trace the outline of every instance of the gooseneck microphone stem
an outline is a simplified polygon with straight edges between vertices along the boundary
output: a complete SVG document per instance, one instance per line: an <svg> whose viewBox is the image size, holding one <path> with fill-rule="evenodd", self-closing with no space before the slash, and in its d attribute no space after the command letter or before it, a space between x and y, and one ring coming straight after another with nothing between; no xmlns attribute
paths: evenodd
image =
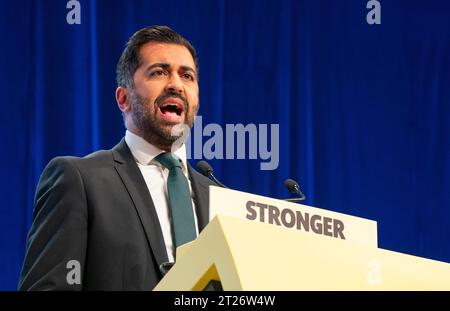
<svg viewBox="0 0 450 311"><path fill-rule="evenodd" d="M197 163L197 167L201 174L209 178L213 181L219 186L223 188L230 189L222 183L214 176L213 172L213 168L207 162L202 160Z"/></svg>
<svg viewBox="0 0 450 311"><path fill-rule="evenodd" d="M304 196L296 198L291 198L281 199L288 202L296 202L305 200L307 198Z"/></svg>
<svg viewBox="0 0 450 311"><path fill-rule="evenodd" d="M209 178L210 178L218 185L223 188L229 189L228 187L223 184L214 176L212 172L211 172L208 174Z"/></svg>
<svg viewBox="0 0 450 311"><path fill-rule="evenodd" d="M286 179L284 183L285 187L287 188L290 193L295 194L300 196L295 198L289 198L283 200L290 202L295 202L302 201L306 199L306 197L301 191L299 185L295 180L291 179Z"/></svg>
<svg viewBox="0 0 450 311"><path fill-rule="evenodd" d="M299 186L297 182L291 179L286 179L284 184L290 193L300 196L298 197L281 199L288 202L296 202L305 200L306 196L302 193ZM222 183L215 177L213 173L213 169L209 163L203 160L202 160L197 163L197 168L201 174L210 179L219 186L223 188L230 189Z"/></svg>

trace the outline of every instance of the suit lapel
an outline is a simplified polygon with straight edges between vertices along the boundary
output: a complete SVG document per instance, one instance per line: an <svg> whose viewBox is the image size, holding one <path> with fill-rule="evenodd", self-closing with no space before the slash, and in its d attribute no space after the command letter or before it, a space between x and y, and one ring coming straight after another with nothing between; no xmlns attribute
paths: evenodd
<svg viewBox="0 0 450 311"><path fill-rule="evenodd" d="M194 193L196 214L197 214L198 220L199 232L209 223L209 185L215 185L209 179L200 174L189 165L188 164L189 179L190 177L192 189Z"/></svg>
<svg viewBox="0 0 450 311"><path fill-rule="evenodd" d="M148 241L159 267L163 263L168 261L167 253L162 232L154 204L143 177L124 139L122 139L120 143L116 146L112 150L116 170L120 176L132 200L145 232Z"/></svg>

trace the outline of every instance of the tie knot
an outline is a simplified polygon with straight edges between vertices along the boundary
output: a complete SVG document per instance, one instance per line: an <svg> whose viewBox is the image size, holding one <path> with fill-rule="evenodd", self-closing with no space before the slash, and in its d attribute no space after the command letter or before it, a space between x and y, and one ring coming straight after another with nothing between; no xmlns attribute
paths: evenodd
<svg viewBox="0 0 450 311"><path fill-rule="evenodd" d="M174 153L166 152L158 155L155 159L157 161L166 168L170 170L176 167L180 167L181 169L181 161Z"/></svg>

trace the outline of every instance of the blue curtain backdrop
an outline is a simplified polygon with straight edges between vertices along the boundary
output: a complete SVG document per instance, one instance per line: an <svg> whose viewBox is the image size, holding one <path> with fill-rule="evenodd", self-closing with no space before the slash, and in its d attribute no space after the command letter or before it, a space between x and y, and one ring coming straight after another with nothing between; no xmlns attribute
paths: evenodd
<svg viewBox="0 0 450 311"><path fill-rule="evenodd" d="M280 124L279 152L280 164L275 171L260 171L260 160L211 160L219 178L229 186L239 190L277 197L288 196L282 182L289 177L298 179L308 198L306 204L376 220L378 225L380 247L419 256L450 262L450 36L450 1L381 1L381 25L367 25L366 0L266 0L179 0L169 1L81 0L81 25L69 25L66 21L66 1L1 1L0 36L0 91L2 102L0 125L2 136L0 201L0 289L15 289L24 253L26 235L30 226L34 191L42 169L52 157L63 155L82 156L100 148L109 149L125 135L121 117L114 98L116 64L127 38L139 28L156 24L169 25L191 40L198 51L200 63L200 111L204 124Z"/></svg>

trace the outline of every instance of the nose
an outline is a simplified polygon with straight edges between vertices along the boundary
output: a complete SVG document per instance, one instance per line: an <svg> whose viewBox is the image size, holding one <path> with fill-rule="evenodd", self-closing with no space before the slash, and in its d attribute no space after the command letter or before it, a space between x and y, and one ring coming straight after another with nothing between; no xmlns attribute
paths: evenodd
<svg viewBox="0 0 450 311"><path fill-rule="evenodd" d="M172 73L165 88L167 90L165 91L170 91L175 92L181 94L183 94L183 84L178 74L176 73Z"/></svg>

